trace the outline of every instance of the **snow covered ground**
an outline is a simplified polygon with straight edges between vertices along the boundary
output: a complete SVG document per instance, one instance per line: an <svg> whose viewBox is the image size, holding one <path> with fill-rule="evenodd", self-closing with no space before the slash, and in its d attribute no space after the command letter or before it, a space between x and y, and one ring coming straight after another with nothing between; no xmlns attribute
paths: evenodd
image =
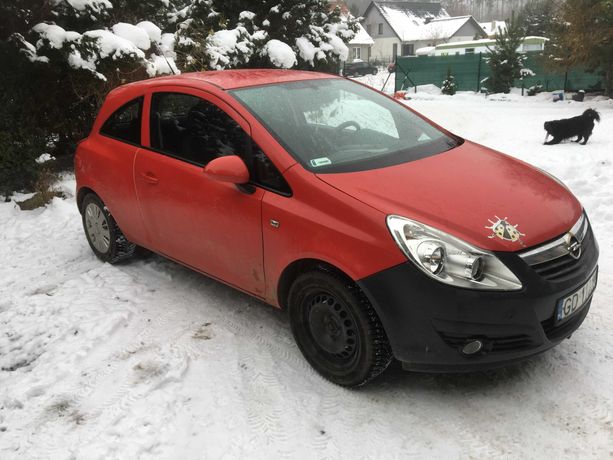
<svg viewBox="0 0 613 460"><path fill-rule="evenodd" d="M582 200L592 220L601 249L601 272L592 308L583 326L567 341L544 355L499 371L462 375L430 375L403 373L397 365L367 387L352 391L329 384L308 367L292 340L285 314L159 256L142 256L118 267L98 262L87 245L73 197L74 182L69 175L60 183L68 198L54 200L47 208L24 213L13 203L0 203L0 458L96 459L101 458L536 458L612 458L613 452L613 191L613 102L551 103L545 95L534 98L464 94L448 97L421 91L406 103L458 134L519 157L560 177ZM586 147L570 143L549 147L543 145L543 121L580 114L587 106L600 110L603 119ZM369 81L380 89L382 81Z"/></svg>

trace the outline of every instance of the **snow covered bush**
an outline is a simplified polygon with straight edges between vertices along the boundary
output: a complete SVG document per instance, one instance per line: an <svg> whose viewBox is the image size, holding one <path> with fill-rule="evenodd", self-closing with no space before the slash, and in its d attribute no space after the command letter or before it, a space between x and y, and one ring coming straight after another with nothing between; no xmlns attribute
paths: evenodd
<svg viewBox="0 0 613 460"><path fill-rule="evenodd" d="M456 93L457 89L457 85L455 81L455 77L451 74L451 69L448 69L447 76L447 78L442 82L442 86L441 89L443 94L449 95L453 95Z"/></svg>
<svg viewBox="0 0 613 460"><path fill-rule="evenodd" d="M154 76L189 71L253 67L304 68L320 70L336 70L340 60L345 60L349 52L345 43L353 37L356 26L355 20L342 19L338 9L330 10L326 0L264 0L257 2L244 0L54 0L16 0L0 3L0 43L11 58L4 61L16 64L1 66L15 77L3 82L3 91L9 95L20 94L5 102L12 107L0 107L0 118L10 119L16 115L6 111L17 111L23 122L23 133L42 132L43 146L49 143L54 155L72 152L76 142L87 134L97 110L108 91L120 84ZM23 161L31 162L32 158L25 155ZM14 145L27 145L15 140ZM8 164L3 158L2 169Z"/></svg>
<svg viewBox="0 0 613 460"><path fill-rule="evenodd" d="M339 61L347 59L348 49L345 43L354 37L357 25L355 19L342 19L338 10L329 11L328 2L321 0L286 1L268 0L257 2L242 0L230 2L219 0L194 0L190 5L176 13L173 17L177 24L176 43L175 48L179 65L182 69L201 70L206 68L219 69L238 67L260 67L299 68L325 70L337 70Z"/></svg>
<svg viewBox="0 0 613 460"><path fill-rule="evenodd" d="M543 92L543 88L542 84L538 83L538 84L532 86L528 88L527 93L528 96L534 96L539 93Z"/></svg>

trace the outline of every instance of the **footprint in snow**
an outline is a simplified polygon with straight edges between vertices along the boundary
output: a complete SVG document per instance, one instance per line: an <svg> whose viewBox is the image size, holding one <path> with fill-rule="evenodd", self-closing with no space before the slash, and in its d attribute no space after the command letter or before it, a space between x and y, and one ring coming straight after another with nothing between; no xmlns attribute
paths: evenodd
<svg viewBox="0 0 613 460"><path fill-rule="evenodd" d="M147 361L143 361L135 365L133 368L137 376L136 383L148 381L159 377L167 373L169 369L169 364L160 362L153 360L149 360Z"/></svg>
<svg viewBox="0 0 613 460"><path fill-rule="evenodd" d="M193 339L200 340L208 340L212 339L214 335L213 334L210 327L211 323L210 322L206 322L197 329L192 336Z"/></svg>

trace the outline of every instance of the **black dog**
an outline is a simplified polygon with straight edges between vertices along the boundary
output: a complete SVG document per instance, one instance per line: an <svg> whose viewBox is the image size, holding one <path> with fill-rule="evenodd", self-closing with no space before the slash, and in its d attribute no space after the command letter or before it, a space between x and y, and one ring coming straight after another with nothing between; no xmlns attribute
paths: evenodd
<svg viewBox="0 0 613 460"><path fill-rule="evenodd" d="M563 140L578 136L574 142L579 142L583 139L582 145L585 145L592 133L594 126L594 121L600 122L600 114L595 110L591 109L587 109L582 115L571 118L545 122L544 128L547 132L545 145L552 145L560 143ZM549 135L553 136L553 139L547 142Z"/></svg>

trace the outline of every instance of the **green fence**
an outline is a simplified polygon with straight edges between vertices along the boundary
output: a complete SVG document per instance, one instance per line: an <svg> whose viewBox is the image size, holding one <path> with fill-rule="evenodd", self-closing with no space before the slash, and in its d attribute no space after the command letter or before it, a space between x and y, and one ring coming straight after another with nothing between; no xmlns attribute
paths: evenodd
<svg viewBox="0 0 613 460"><path fill-rule="evenodd" d="M418 85L433 84L440 88L447 75L449 69L455 78L458 90L465 91L479 91L484 85L483 80L490 75L489 66L487 62L487 54L471 54L447 56L432 56L398 57L396 61L395 90L407 90ZM528 88L540 83L545 91L564 90L570 91L587 90L597 90L602 88L602 77L596 73L588 73L580 69L574 69L566 73L556 73L546 70L543 61L542 55L537 53L528 53L523 68L530 69L535 76L529 76L515 82L515 86Z"/></svg>

